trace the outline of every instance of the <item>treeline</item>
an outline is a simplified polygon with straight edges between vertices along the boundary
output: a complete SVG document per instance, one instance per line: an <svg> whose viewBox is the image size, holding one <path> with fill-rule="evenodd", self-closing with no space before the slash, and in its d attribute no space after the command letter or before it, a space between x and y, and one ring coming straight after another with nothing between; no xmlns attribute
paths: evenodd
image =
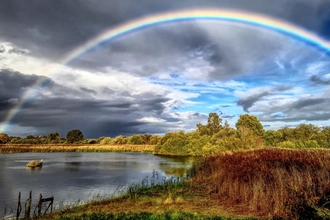
<svg viewBox="0 0 330 220"><path fill-rule="evenodd" d="M210 113L206 125L197 124L197 130L190 132L182 132L184 131L166 133L154 150L156 154L173 155L189 155L193 156L204 155L213 155L225 151L230 151L259 148L267 146L285 148L330 148L330 127L324 127L320 128L311 124L302 124L294 128L284 128L277 130L267 130L266 132L257 117L247 114L241 115L236 124L235 128L229 127L228 123L223 121L216 113Z"/></svg>
<svg viewBox="0 0 330 220"><path fill-rule="evenodd" d="M0 144L91 144L114 145L121 145L125 144L138 145L155 145L159 143L162 137L157 135L143 134L135 134L131 136L118 136L113 138L109 137L91 138L84 138L82 131L75 129L68 132L65 138L61 137L61 135L57 132L50 133L46 136L37 136L29 135L25 138L10 136L4 133L0 133Z"/></svg>
<svg viewBox="0 0 330 220"><path fill-rule="evenodd" d="M4 133L0 133L0 144L86 144L119 145L127 144L136 145L156 145L155 150L155 154L172 155L188 155L192 156L205 155L213 155L225 151L234 151L244 149L250 149L259 148L267 146L273 147L298 149L309 148L330 148L330 127L320 127L310 124L301 124L293 128L282 128L278 130L267 130L266 132L257 117L247 114L241 115L236 123L235 128L230 127L227 121L223 122L219 115L215 113L210 113L206 125L198 124L196 130L189 132L180 131L176 132L167 132L164 136L145 134L135 134L131 136L125 136L92 138L84 138L83 134L80 130L76 129L69 131L64 139L58 132L51 133L46 136L35 136L29 135L25 138L9 136Z"/></svg>

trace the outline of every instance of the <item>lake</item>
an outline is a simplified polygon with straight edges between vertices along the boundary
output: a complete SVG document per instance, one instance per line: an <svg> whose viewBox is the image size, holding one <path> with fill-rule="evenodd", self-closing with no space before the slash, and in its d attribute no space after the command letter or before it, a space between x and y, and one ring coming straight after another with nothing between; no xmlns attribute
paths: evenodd
<svg viewBox="0 0 330 220"><path fill-rule="evenodd" d="M7 214L10 209L16 210L18 197L18 193L21 192L21 201L24 213L24 205L30 191L32 191L32 205L36 204L41 192L44 198L54 196L54 200L57 205L62 204L64 205L77 203L79 201L87 201L108 195L112 195L120 186L124 186L134 182L140 182L147 177L151 178L153 171L157 171L159 176L184 175L185 169L191 166L193 159L186 157L168 157L132 152L118 153L114 152L106 153L94 153L66 152L64 153L28 153L6 154L0 154L0 218L6 210ZM44 162L42 168L27 168L26 165L30 160L40 160L42 158Z"/></svg>

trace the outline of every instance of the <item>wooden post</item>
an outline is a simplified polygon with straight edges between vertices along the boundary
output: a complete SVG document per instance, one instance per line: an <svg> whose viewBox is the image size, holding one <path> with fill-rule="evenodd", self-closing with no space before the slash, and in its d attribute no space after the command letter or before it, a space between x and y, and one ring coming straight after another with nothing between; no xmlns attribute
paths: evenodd
<svg viewBox="0 0 330 220"><path fill-rule="evenodd" d="M51 204L51 214L53 210L53 205L54 197L53 195L51 198L52 199Z"/></svg>
<svg viewBox="0 0 330 220"><path fill-rule="evenodd" d="M25 205L25 213L24 217L25 219L29 219L30 218L30 214L32 199L32 191L30 191L29 197L26 202Z"/></svg>
<svg viewBox="0 0 330 220"><path fill-rule="evenodd" d="M18 220L22 209L20 200L21 198L21 192L19 192L18 199L18 203L16 216L16 220Z"/></svg>
<svg viewBox="0 0 330 220"><path fill-rule="evenodd" d="M42 194L40 193L38 205L38 217L42 216L41 215L42 203Z"/></svg>

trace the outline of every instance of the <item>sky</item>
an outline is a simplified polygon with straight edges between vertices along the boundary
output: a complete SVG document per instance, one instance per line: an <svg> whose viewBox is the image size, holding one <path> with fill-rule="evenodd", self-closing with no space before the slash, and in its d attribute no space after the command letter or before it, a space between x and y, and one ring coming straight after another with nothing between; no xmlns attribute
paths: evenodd
<svg viewBox="0 0 330 220"><path fill-rule="evenodd" d="M233 127L241 114L255 115L266 129L277 129L295 126L302 123L311 123L321 127L330 125L330 50L318 47L304 38L265 27L238 21L198 19L164 22L127 32L92 45L88 49L75 53L102 34L132 22L164 13L197 10L239 11L282 21L314 35L323 42L330 42L330 2L326 0L279 0L275 1L257 0L110 0L50 0L46 1L28 0L0 1L0 131L12 136L43 135L58 131L63 138L71 129L80 129L86 137L111 137L144 133L161 135L167 132L180 130L189 131L196 129L196 123L206 124L209 112L216 112Z"/></svg>

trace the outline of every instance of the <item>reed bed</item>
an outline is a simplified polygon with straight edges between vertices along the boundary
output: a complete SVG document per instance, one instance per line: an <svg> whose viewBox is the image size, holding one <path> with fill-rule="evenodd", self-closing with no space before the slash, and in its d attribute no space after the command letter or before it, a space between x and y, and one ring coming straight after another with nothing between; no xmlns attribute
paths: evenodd
<svg viewBox="0 0 330 220"><path fill-rule="evenodd" d="M100 145L96 144L90 145L72 145L74 144L66 145L52 145L54 144L46 145L32 145L18 144L16 145L0 145L0 153L12 153L35 152L141 152L150 153L154 151L155 145Z"/></svg>
<svg viewBox="0 0 330 220"><path fill-rule="evenodd" d="M209 188L209 193L217 197L221 206L227 207L245 213L273 218L296 219L317 219L316 208L323 205L319 203L330 190L330 150L315 149L311 150L301 150L266 148L242 152L224 153L206 158L201 162L195 166L193 170L194 174L193 182L201 184Z"/></svg>

